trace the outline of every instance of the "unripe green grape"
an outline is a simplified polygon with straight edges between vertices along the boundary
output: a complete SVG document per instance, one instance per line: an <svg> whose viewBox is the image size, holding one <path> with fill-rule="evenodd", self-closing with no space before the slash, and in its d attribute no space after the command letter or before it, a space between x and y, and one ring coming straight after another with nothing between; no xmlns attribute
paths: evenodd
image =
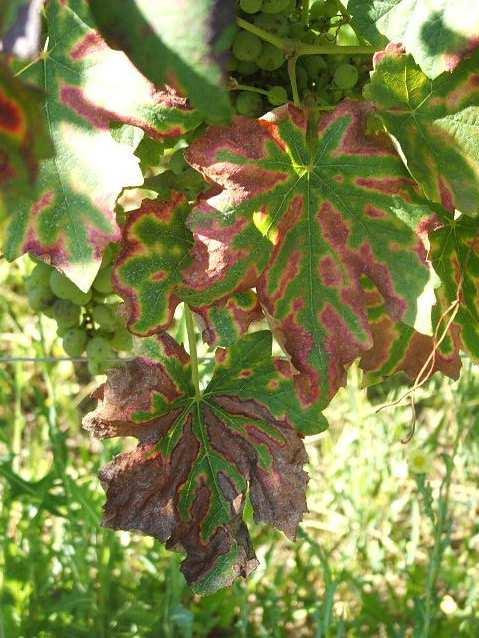
<svg viewBox="0 0 479 638"><path fill-rule="evenodd" d="M254 17L254 24L259 27L269 32L281 37L289 35L289 22L281 15L274 15L261 13Z"/></svg>
<svg viewBox="0 0 479 638"><path fill-rule="evenodd" d="M262 97L258 93L247 91L243 91L238 94L235 105L238 113L250 117L259 117L263 112L263 102Z"/></svg>
<svg viewBox="0 0 479 638"><path fill-rule="evenodd" d="M77 286L61 273L54 269L51 273L49 281L51 290L57 298L68 300L78 305L85 305L91 300L91 290L86 293L82 292Z"/></svg>
<svg viewBox="0 0 479 638"><path fill-rule="evenodd" d="M118 327L120 321L119 317L115 314L114 307L104 304L94 306L92 310L92 317L95 322L103 329L110 332L114 332Z"/></svg>
<svg viewBox="0 0 479 638"><path fill-rule="evenodd" d="M263 44L263 49L260 56L256 60L258 67L266 71L273 71L281 67L285 60L284 53L278 48L268 43Z"/></svg>
<svg viewBox="0 0 479 638"><path fill-rule="evenodd" d="M227 71L231 73L237 70L239 61L233 56L230 56L226 65L226 67Z"/></svg>
<svg viewBox="0 0 479 638"><path fill-rule="evenodd" d="M26 284L27 288L45 287L49 286L50 275L53 269L48 265L42 262L37 264L33 269L31 273L26 280Z"/></svg>
<svg viewBox="0 0 479 638"><path fill-rule="evenodd" d="M297 85L299 90L304 90L308 85L308 75L306 70L299 64L297 64L296 69L296 79Z"/></svg>
<svg viewBox="0 0 479 638"><path fill-rule="evenodd" d="M246 77L252 75L257 72L258 68L257 64L254 62L243 61L239 61L237 67L238 74Z"/></svg>
<svg viewBox="0 0 479 638"><path fill-rule="evenodd" d="M130 351L133 346L133 338L130 332L125 328L121 327L114 333L110 340L110 343L113 348L118 351Z"/></svg>
<svg viewBox="0 0 479 638"><path fill-rule="evenodd" d="M89 359L87 364L88 370L92 376L95 376L106 373L107 366L101 361L97 360Z"/></svg>
<svg viewBox="0 0 479 638"><path fill-rule="evenodd" d="M28 302L32 310L37 311L43 311L51 305L55 298L51 291L49 287L43 286L34 288L27 288L27 296Z"/></svg>
<svg viewBox="0 0 479 638"><path fill-rule="evenodd" d="M334 82L337 87L342 90L350 89L354 87L358 81L359 74L356 67L350 64L342 64L337 67L334 73Z"/></svg>
<svg viewBox="0 0 479 638"><path fill-rule="evenodd" d="M291 24L289 34L290 38L298 40L303 41L306 36L308 32L303 22L300 22Z"/></svg>
<svg viewBox="0 0 479 638"><path fill-rule="evenodd" d="M257 36L242 29L235 37L232 48L234 56L239 60L244 61L255 61L261 53L262 49L262 44L261 39Z"/></svg>
<svg viewBox="0 0 479 638"><path fill-rule="evenodd" d="M337 15L338 11L338 6L335 0L316 0L316 2L311 6L310 11L310 20L318 20L324 17L330 19Z"/></svg>
<svg viewBox="0 0 479 638"><path fill-rule="evenodd" d="M316 78L327 70L327 63L321 55L308 55L303 57L302 63L309 76L314 81Z"/></svg>
<svg viewBox="0 0 479 638"><path fill-rule="evenodd" d="M99 271L93 283L94 290L106 295L113 293L112 278L112 272L113 268L111 265L106 268Z"/></svg>
<svg viewBox="0 0 479 638"><path fill-rule="evenodd" d="M282 12L289 7L289 0L263 0L263 12L267 14L276 14Z"/></svg>
<svg viewBox="0 0 479 638"><path fill-rule="evenodd" d="M252 14L259 12L262 8L263 0L240 0L240 7L245 13Z"/></svg>
<svg viewBox="0 0 479 638"><path fill-rule="evenodd" d="M81 356L85 349L88 340L86 331L81 328L70 328L65 334L62 342L63 348L67 355L73 358L77 358Z"/></svg>
<svg viewBox="0 0 479 638"><path fill-rule="evenodd" d="M282 86L272 86L268 91L267 98L270 103L274 106L278 106L283 104L288 101L288 95L286 89Z"/></svg>
<svg viewBox="0 0 479 638"><path fill-rule="evenodd" d="M88 358L95 361L101 361L108 365L116 356L109 342L105 337L96 336L89 340L86 349Z"/></svg>
<svg viewBox="0 0 479 638"><path fill-rule="evenodd" d="M79 306L68 300L62 299L57 299L53 304L51 310L52 318L56 320L59 326L67 328L78 326L79 323L81 310Z"/></svg>
<svg viewBox="0 0 479 638"><path fill-rule="evenodd" d="M357 46L359 43L357 36L354 30L350 24L343 24L339 29L337 33L337 44L343 46Z"/></svg>

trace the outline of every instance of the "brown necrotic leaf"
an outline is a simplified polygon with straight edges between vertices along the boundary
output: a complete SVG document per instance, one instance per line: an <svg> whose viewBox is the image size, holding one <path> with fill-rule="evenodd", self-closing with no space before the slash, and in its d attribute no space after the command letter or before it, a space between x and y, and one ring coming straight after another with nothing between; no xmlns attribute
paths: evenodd
<svg viewBox="0 0 479 638"><path fill-rule="evenodd" d="M429 328L421 319L421 309L427 315L433 300L429 287L430 275L419 230L432 213L429 204L417 196L414 184L386 136L366 137L366 119L373 108L367 103L347 101L322 118L316 131L309 127L304 113L289 104L257 121L238 117L230 127L212 127L191 145L186 155L189 163L222 190L199 205L188 220L195 239L194 262L185 273L190 305L203 305L256 286L260 301L276 336L303 377L303 400L320 398L325 406L344 380L344 368L374 345L360 280L366 274L378 288L390 316L424 332Z"/></svg>
<svg viewBox="0 0 479 638"><path fill-rule="evenodd" d="M189 358L183 349L165 333L144 340L145 356L125 364L124 368L110 371L97 408L84 419L84 426L99 437L134 436L140 440L137 450L120 455L102 471L101 478L106 490L105 525L117 529L134 529L155 536L172 548L187 552L182 568L188 581L197 592L207 593L229 584L239 575L247 575L257 564L243 517L245 499L249 493L257 521L273 524L292 538L306 508L305 493L307 478L303 468L307 456L297 427L304 431L318 431L325 426L317 407L302 410L294 391L291 367L284 361L271 359L271 333L259 332L244 337L229 350L217 350L214 376L199 398L192 384Z"/></svg>

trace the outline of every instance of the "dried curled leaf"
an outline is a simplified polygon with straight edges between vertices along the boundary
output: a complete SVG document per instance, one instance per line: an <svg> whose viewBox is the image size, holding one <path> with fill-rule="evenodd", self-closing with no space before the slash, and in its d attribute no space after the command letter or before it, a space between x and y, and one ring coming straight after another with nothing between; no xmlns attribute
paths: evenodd
<svg viewBox="0 0 479 638"><path fill-rule="evenodd" d="M415 60L427 76L433 79L446 71L453 71L461 60L479 46L479 3L467 0L351 0L348 4L348 11L352 17L353 23L360 33L373 44L383 47L386 38L392 43L401 43L407 52L412 54Z"/></svg>
<svg viewBox="0 0 479 638"><path fill-rule="evenodd" d="M365 121L372 108L368 103L346 102L321 119L316 135L308 130L305 115L293 106L286 106L257 121L237 118L231 127L212 127L191 145L186 155L191 165L222 188L221 192L200 204L188 220L195 239L195 260L185 274L192 305L207 304L256 285L261 304L270 321L273 331L296 367L309 381L303 385L304 398L321 399L325 406L343 382L345 367L374 345L360 281L365 273L377 287L391 316L423 331L428 331L427 320L422 326L421 309L427 314L434 299L425 295L430 279L423 244L416 231L431 213L428 203L417 197L414 186L387 137L366 138Z"/></svg>
<svg viewBox="0 0 479 638"><path fill-rule="evenodd" d="M460 372L461 364L458 345L455 339L448 338L439 343L439 338L421 334L409 326L401 322L395 322L387 312L382 298L375 286L368 279L363 279L362 283L365 291L369 322L373 338L373 347L361 356L360 367L366 372L365 379L366 384L378 383L387 377L402 371L414 382L420 374L422 378L428 377L438 371L454 379L458 378Z"/></svg>
<svg viewBox="0 0 479 638"><path fill-rule="evenodd" d="M110 132L110 122L119 122L140 127L154 138L180 134L201 122L198 114L190 109L186 101L167 87L158 90L140 74L124 54L109 48L94 29L89 26L91 20L87 3L83 0L50 0L46 10L50 52L40 61L23 74L46 88L45 112L48 119L57 158L42 163L37 186L29 195L18 200L9 212L16 217L8 229L5 250L8 259L13 259L27 251L45 259L61 270L84 291L89 288L98 270L104 246L121 238L114 211L117 198L123 187L142 184L143 179L132 145L115 141Z"/></svg>
<svg viewBox="0 0 479 638"><path fill-rule="evenodd" d="M432 82L418 67L410 55L404 54L401 48L389 46L384 52L376 54L371 82L366 88L365 95L374 102L387 130L399 144L409 171L422 187L427 197L451 210L457 209L472 215L477 215L479 195L479 154L477 150L479 139L478 127L479 115L479 52L459 66L454 74L442 76Z"/></svg>
<svg viewBox="0 0 479 638"><path fill-rule="evenodd" d="M117 529L136 529L157 537L171 548L186 552L182 570L194 590L207 594L229 584L239 575L247 576L257 563L243 516L245 500L249 493L256 521L271 523L292 538L306 508L305 493L307 477L302 467L307 458L297 427L304 431L319 431L324 425L317 408L303 409L295 396L289 364L271 359L271 333L264 331L245 336L229 350L217 350L215 374L200 398L191 383L190 357L167 333L146 339L144 343L148 356L128 362L124 368L110 371L96 410L85 417L84 427L99 437L136 436L140 441L136 450L121 455L101 471L101 478L106 490L105 525Z"/></svg>

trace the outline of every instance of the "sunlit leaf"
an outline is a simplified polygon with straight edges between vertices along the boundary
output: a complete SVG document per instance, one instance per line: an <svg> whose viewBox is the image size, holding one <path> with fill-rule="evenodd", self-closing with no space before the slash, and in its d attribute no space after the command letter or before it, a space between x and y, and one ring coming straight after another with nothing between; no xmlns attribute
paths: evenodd
<svg viewBox="0 0 479 638"><path fill-rule="evenodd" d="M427 76L433 79L445 71L452 71L462 59L479 46L479 3L467 0L349 0L348 9L353 19L353 23L358 29L372 44L383 47L386 37L390 42L402 44L407 52L412 54L415 60Z"/></svg>
<svg viewBox="0 0 479 638"><path fill-rule="evenodd" d="M473 216L478 213L479 191L479 52L459 66L453 74L444 75L433 81L427 78L415 63L411 56L404 54L399 47L390 47L375 56L375 69L365 93L375 104L387 130L399 144L409 170L422 187L428 198L441 203L450 210L458 209Z"/></svg>
<svg viewBox="0 0 479 638"><path fill-rule="evenodd" d="M417 232L431 212L428 204L416 196L413 183L386 137L366 138L364 131L371 108L367 103L346 102L321 119L317 133L307 131L307 122L302 112L291 106L282 108L258 121L238 117L231 127L212 127L188 149L187 160L205 176L222 187L222 191L198 206L189 221L196 242L194 263L185 274L193 305L205 304L255 286L274 333L298 370L310 380L303 387L304 396L319 397L325 405L344 381L345 367L374 345L359 278L365 273L378 288L392 317L422 331L428 331L428 311L433 300L428 287L430 273L425 261L425 251Z"/></svg>

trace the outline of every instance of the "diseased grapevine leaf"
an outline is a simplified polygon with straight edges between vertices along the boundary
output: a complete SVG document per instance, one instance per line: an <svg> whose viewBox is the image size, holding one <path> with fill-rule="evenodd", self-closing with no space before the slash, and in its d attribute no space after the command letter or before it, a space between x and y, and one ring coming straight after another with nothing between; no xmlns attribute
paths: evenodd
<svg viewBox="0 0 479 638"><path fill-rule="evenodd" d="M251 289L234 295L211 305L193 309L201 317L205 325L202 335L204 341L211 346L218 346L227 347L233 345L242 334L246 333L251 324L263 318L261 307L257 296Z"/></svg>
<svg viewBox="0 0 479 638"><path fill-rule="evenodd" d="M271 333L264 331L244 336L231 350L217 350L215 374L200 399L191 384L190 360L181 347L165 333L143 340L148 357L128 361L124 368L110 371L97 408L84 419L84 427L99 437L136 436L140 442L135 451L122 454L102 470L101 479L107 494L104 523L110 528L139 530L158 538L170 548L187 552L181 569L194 590L201 593L212 592L251 572L257 563L243 516L246 494L250 496L256 521L270 523L292 538L306 508L305 491L307 476L302 468L306 458L304 446L295 428L308 431L320 431L324 425L317 408L304 409L295 396L289 363L271 359Z"/></svg>
<svg viewBox="0 0 479 638"><path fill-rule="evenodd" d="M458 378L461 366L461 362L457 345L453 339L449 338L444 340L440 343L433 337L421 334L406 324L392 320L384 305L384 301L377 289L371 282L364 278L362 282L365 291L368 314L373 340L373 347L361 356L360 367L366 372L365 379L366 384L378 383L387 377L401 371L406 373L411 380L415 380L429 359L430 355L434 352L433 362L425 367L426 377L438 371L454 379Z"/></svg>
<svg viewBox="0 0 479 638"><path fill-rule="evenodd" d="M90 0L90 6L100 28L114 48L123 49L144 75L158 85L168 83L189 96L193 104L212 122L224 121L230 117L231 109L228 95L223 86L223 74L227 51L233 32L235 5L234 0L184 0L180 3L167 0L127 0L120 3L108 3L103 0Z"/></svg>
<svg viewBox="0 0 479 638"><path fill-rule="evenodd" d="M190 262L189 253L193 242L192 237L185 224L190 208L184 195L174 192L168 201L154 200L144 200L139 209L129 214L122 232L122 248L115 265L113 279L116 290L126 302L129 329L137 335L149 335L170 326L176 306L181 300L178 296L178 285L182 283L181 272Z"/></svg>
<svg viewBox="0 0 479 638"><path fill-rule="evenodd" d="M457 68L454 74L446 74L434 81L430 80L423 74L410 55L405 55L399 47L389 46L386 51L376 54L371 82L365 89L365 95L374 102L387 130L399 144L409 170L422 187L428 198L441 203L450 210L458 209L469 214L476 215L478 210L479 192L479 51Z"/></svg>
<svg viewBox="0 0 479 638"><path fill-rule="evenodd" d="M0 18L0 51L13 54L17 57L22 58L26 58L34 56L39 49L41 21L40 16L43 0L2 0L2 4Z"/></svg>
<svg viewBox="0 0 479 638"><path fill-rule="evenodd" d="M431 247L431 257L434 268L441 280L442 286L438 292L443 311L451 307L454 302L459 302L458 310L453 323L459 329L462 348L475 359L479 359L479 301L478 297L479 283L479 221L462 216L459 220L444 220L444 225L430 235Z"/></svg>
<svg viewBox="0 0 479 638"><path fill-rule="evenodd" d="M32 186L38 173L38 161L52 154L52 145L48 135L46 122L41 112L44 97L41 91L35 87L24 83L13 76L7 66L0 64L0 191L7 191L16 197L20 191L28 193Z"/></svg>
<svg viewBox="0 0 479 638"><path fill-rule="evenodd" d="M385 44L384 36L392 42L402 44L407 52L412 54L415 60L427 76L433 79L445 71L452 71L459 64L461 60L479 46L479 3L468 0L390 0L349 0L348 9L354 24L365 38L375 45L381 47Z"/></svg>
<svg viewBox="0 0 479 638"><path fill-rule="evenodd" d="M115 220L114 207L118 195L125 186L141 184L143 179L131 146L116 142L109 133L110 122L116 121L141 127L151 136L178 135L200 123L199 116L187 106L186 101L167 88L157 91L135 68L123 53L109 49L94 30L88 26L90 19L87 6L83 0L51 0L46 8L50 49L45 59L30 70L47 92L45 108L56 151L56 159L43 163L36 188L29 197L19 199L11 213L14 218L8 232L5 253L10 260L27 251L44 258L60 269L83 290L88 290L98 270L103 250L108 243L119 239L119 230Z"/></svg>
<svg viewBox="0 0 479 638"><path fill-rule="evenodd" d="M431 326L421 325L419 313L430 310L426 297L418 299L428 288L430 273L425 263L425 250L416 232L431 213L428 204L416 196L413 183L386 136L368 139L364 133L371 106L366 103L344 102L336 110L322 118L316 136L308 130L304 114L292 106L283 107L257 121L237 117L231 127L212 127L191 145L186 155L188 161L206 177L222 187L222 191L200 204L189 220L196 242L194 263L185 273L192 305L206 304L254 286L278 340L290 356L293 364L309 381L303 385L303 398L320 396L324 406L344 381L345 367L373 345L360 279L364 273L376 284L392 317L423 331Z"/></svg>

